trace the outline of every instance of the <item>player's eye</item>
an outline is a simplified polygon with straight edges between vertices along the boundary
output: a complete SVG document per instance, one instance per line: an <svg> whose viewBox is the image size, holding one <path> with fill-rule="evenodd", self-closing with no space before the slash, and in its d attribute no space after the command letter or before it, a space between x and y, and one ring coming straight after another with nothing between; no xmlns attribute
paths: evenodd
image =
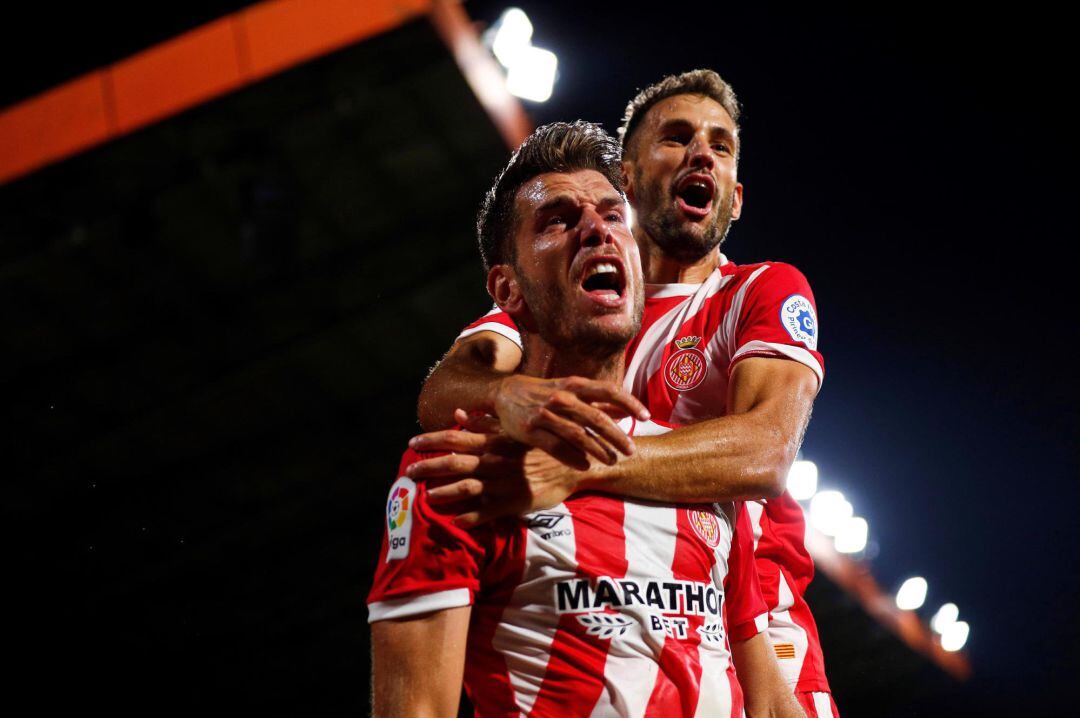
<svg viewBox="0 0 1080 718"><path fill-rule="evenodd" d="M566 223L565 218L561 215L552 215L546 222L546 226L562 225Z"/></svg>
<svg viewBox="0 0 1080 718"><path fill-rule="evenodd" d="M713 149L718 152L729 154L732 152L729 146L723 143L718 143L713 145Z"/></svg>
<svg viewBox="0 0 1080 718"><path fill-rule="evenodd" d="M623 219L622 214L616 211L608 214L606 218L607 221L622 223Z"/></svg>

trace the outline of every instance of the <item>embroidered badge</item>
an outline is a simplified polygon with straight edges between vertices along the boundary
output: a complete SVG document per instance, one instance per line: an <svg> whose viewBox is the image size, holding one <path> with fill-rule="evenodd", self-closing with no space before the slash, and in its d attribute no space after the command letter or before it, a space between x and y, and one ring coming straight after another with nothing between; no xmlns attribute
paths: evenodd
<svg viewBox="0 0 1080 718"><path fill-rule="evenodd" d="M676 339L674 343L678 350L670 356L664 367L664 377L668 386L677 391L681 392L690 390L701 384L707 374L708 366L705 354L697 347L701 340L699 336L688 336Z"/></svg>

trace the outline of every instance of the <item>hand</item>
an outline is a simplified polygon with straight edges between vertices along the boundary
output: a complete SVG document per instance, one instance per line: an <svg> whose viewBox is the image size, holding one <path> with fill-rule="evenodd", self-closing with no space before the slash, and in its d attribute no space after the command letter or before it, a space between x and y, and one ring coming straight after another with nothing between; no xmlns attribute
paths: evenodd
<svg viewBox="0 0 1080 718"><path fill-rule="evenodd" d="M475 453L456 453L417 462L409 466L406 473L411 479L428 481L428 499L433 506L460 510L454 521L465 528L503 516L519 515L555 506L577 490L585 479L586 473L572 469L540 449L532 449L508 440L504 436L462 431L435 432L417 437L424 450L444 450Z"/></svg>
<svg viewBox="0 0 1080 718"><path fill-rule="evenodd" d="M634 451L634 445L629 436L617 426L613 417L632 415L643 421L649 419L649 412L640 402L626 391L610 382L574 377L555 379L542 379L515 374L502 380L494 401L494 411L505 434L520 443L543 450L566 465L581 470L588 469L590 456L608 465L612 465L618 460L617 451L629 457Z"/></svg>

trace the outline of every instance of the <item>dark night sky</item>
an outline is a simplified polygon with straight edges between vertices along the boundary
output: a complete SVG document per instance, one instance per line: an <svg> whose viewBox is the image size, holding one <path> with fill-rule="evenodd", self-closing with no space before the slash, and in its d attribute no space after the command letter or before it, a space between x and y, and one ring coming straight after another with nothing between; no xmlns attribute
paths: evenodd
<svg viewBox="0 0 1080 718"><path fill-rule="evenodd" d="M821 317L827 374L803 451L821 466L821 485L842 489L868 523L880 550L872 570L888 590L910 575L923 574L930 584L927 610L952 600L973 627L969 647L981 685L1012 693L1036 685L1058 691L1078 633L1073 601L1080 587L1072 504L1077 495L1075 372L1061 344L1069 343L1072 292L1066 267L1075 258L1074 231L1065 217L1066 179L1072 177L1058 92L1066 70L1063 37L1050 16L998 17L954 13L927 7L850 14L826 9L749 11L710 4L627 13L625 5L592 3L588 14L574 15L578 3L521 3L535 25L534 43L558 53L561 71L553 100L531 110L537 122L578 117L601 122L612 132L634 90L668 73L703 66L714 68L734 85L744 106L741 178L745 185L746 209L724 247L734 261L785 260L798 265L812 281ZM503 6L488 2L471 4L473 17L492 21Z"/></svg>
<svg viewBox="0 0 1080 718"><path fill-rule="evenodd" d="M1067 140L1065 20L1026 5L1023 17L961 13L933 5L847 12L815 6L792 11L660 3L638 12L625 3L521 2L535 25L534 43L559 54L560 76L551 102L527 108L536 122L583 117L614 130L626 101L640 87L668 73L707 65L731 80L744 104L741 176L747 205L724 250L734 261L789 260L809 277L818 301L827 374L803 452L821 466L823 485L842 489L868 524L880 551L872 567L882 586L892 589L907 575L922 574L930 581L929 609L953 600L973 627L969 647L980 685L1014 695L1034 688L1059 696L1077 668L1074 646L1080 637L1073 599L1080 591L1075 528L1077 410L1071 344L1077 313L1071 279L1075 234L1065 210L1076 154ZM245 3L202 2L171 10L152 9L118 24L101 3L70 18L65 30L45 29L45 12L18 30L33 63L5 43L3 66L25 68L1 82L3 105L186 29ZM493 21L506 4L470 1L466 10L478 21Z"/></svg>

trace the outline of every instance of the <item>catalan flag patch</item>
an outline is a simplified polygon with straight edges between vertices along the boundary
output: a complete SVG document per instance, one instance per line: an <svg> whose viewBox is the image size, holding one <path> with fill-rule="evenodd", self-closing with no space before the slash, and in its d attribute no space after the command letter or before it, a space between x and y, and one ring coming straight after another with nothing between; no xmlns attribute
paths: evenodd
<svg viewBox="0 0 1080 718"><path fill-rule="evenodd" d="M774 645L774 650L778 659L794 659L796 656L795 648L793 644L789 643L780 643Z"/></svg>

